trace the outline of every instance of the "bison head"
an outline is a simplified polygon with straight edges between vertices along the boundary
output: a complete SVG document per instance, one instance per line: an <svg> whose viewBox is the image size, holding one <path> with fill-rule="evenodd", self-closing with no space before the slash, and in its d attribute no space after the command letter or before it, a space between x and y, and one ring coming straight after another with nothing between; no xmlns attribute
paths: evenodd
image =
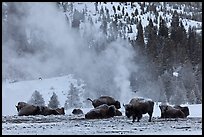
<svg viewBox="0 0 204 137"><path fill-rule="evenodd" d="M75 115L79 114L83 114L83 111L80 109L75 109L77 108L73 109L72 114L77 114Z"/></svg>
<svg viewBox="0 0 204 137"><path fill-rule="evenodd" d="M116 107L114 105L110 105L112 106L109 106L108 111L108 116L112 117L116 115Z"/></svg>
<svg viewBox="0 0 204 137"><path fill-rule="evenodd" d="M185 114L186 118L189 114L189 108L187 107L184 107L180 110Z"/></svg>
<svg viewBox="0 0 204 137"><path fill-rule="evenodd" d="M120 102L118 101L115 102L115 107L118 109L122 108L121 107Z"/></svg>
<svg viewBox="0 0 204 137"><path fill-rule="evenodd" d="M125 114L129 119L133 113L133 105L131 104L126 104L124 105L123 103L123 105L125 109Z"/></svg>
<svg viewBox="0 0 204 137"><path fill-rule="evenodd" d="M29 104L25 103L26 102L18 102L18 105L14 107L16 107L18 112L24 107Z"/></svg>

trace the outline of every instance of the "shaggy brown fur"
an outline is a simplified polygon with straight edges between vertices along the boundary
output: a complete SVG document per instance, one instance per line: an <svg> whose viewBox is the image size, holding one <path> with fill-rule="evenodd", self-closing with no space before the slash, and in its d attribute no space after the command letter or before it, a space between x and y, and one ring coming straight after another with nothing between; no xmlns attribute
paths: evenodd
<svg viewBox="0 0 204 137"><path fill-rule="evenodd" d="M83 114L83 111L80 109L73 109L72 114L78 115L79 114Z"/></svg>
<svg viewBox="0 0 204 137"><path fill-rule="evenodd" d="M37 106L33 105L23 102L18 102L18 105L16 106L18 113L19 117L20 116L26 115L24 116L33 115L46 115L44 116L49 115L61 115L66 113L64 113L64 109L63 107L61 108L53 109L46 106Z"/></svg>
<svg viewBox="0 0 204 137"><path fill-rule="evenodd" d="M95 108L90 110L90 111L85 114L85 118L88 119L97 119L108 118L112 117L116 115L116 109L114 105L108 106L107 104L103 104Z"/></svg>
<svg viewBox="0 0 204 137"><path fill-rule="evenodd" d="M103 104L107 104L108 106L113 105L118 109L122 108L121 107L120 102L116 100L112 97L108 96L102 96L97 99L91 100L93 99L87 98L88 101L89 99L92 103L92 104L94 107L95 108Z"/></svg>
<svg viewBox="0 0 204 137"><path fill-rule="evenodd" d="M60 115L60 113L55 109L50 108L46 106L40 106L40 113L38 114L46 116L49 115L53 115L51 114L56 115Z"/></svg>
<svg viewBox="0 0 204 137"><path fill-rule="evenodd" d="M36 106L23 102L18 102L18 105L16 107L18 112L18 116L24 116L33 115L37 115L39 113L40 109L38 106Z"/></svg>
<svg viewBox="0 0 204 137"><path fill-rule="evenodd" d="M168 105L160 105L159 107L161 111L161 118L185 118L185 114L179 109L172 107Z"/></svg>
<svg viewBox="0 0 204 137"><path fill-rule="evenodd" d="M18 105L16 106L18 113L20 110L21 109L27 105L29 105L27 103L23 102L18 102Z"/></svg>
<svg viewBox="0 0 204 137"><path fill-rule="evenodd" d="M138 123L141 118L142 118L142 114L144 114L148 113L149 115L149 120L147 121L151 122L152 115L154 106L154 102L150 100L146 100L139 98L134 98L128 103L130 104L123 105L125 108L125 114L129 119L132 115L133 119L133 121L131 122L134 122L137 117L137 121Z"/></svg>
<svg viewBox="0 0 204 137"><path fill-rule="evenodd" d="M173 106L175 107L173 108L180 109L184 114L186 118L189 114L189 108L187 106L181 107L180 105L175 105L177 106Z"/></svg>

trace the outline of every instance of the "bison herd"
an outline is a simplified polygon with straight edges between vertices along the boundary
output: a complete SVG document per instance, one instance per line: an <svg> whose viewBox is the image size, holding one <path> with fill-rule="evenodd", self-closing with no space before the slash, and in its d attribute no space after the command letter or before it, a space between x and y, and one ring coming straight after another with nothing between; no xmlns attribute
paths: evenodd
<svg viewBox="0 0 204 137"><path fill-rule="evenodd" d="M102 96L98 98L93 100L89 98L86 99L92 102L93 108L85 114L85 119L97 119L108 118L116 116L122 116L122 112L120 111L121 105L119 101L114 99L113 97L107 96ZM148 99L141 98L135 97L137 98L132 98L128 104L122 104L125 109L125 114L128 118L132 117L132 122L135 122L136 118L138 123L141 118L142 118L142 115L147 113L149 116L149 120L147 121L151 122L153 112L155 103L152 100ZM23 102L18 102L17 106L16 107L18 112L18 116L39 115L45 115L43 116L52 115L64 115L65 113L64 108L59 108L53 109L46 106L39 106L33 105ZM178 105L172 107L172 106L164 104L159 105L159 106L161 113L161 118L186 118L189 114L189 108L187 107L182 107ZM73 109L72 114L78 115L79 114L83 114L83 110L77 108Z"/></svg>
<svg viewBox="0 0 204 137"><path fill-rule="evenodd" d="M33 105L23 102L18 102L17 106L16 107L18 112L18 116L22 116L35 115L43 115L45 116L54 114L52 115L64 115L65 113L63 106L62 108L59 108L53 109L46 106L41 106Z"/></svg>

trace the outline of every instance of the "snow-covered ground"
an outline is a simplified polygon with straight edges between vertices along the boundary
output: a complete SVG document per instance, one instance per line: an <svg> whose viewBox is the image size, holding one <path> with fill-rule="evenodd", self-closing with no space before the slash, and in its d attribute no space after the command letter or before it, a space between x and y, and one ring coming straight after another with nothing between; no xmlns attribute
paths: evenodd
<svg viewBox="0 0 204 137"><path fill-rule="evenodd" d="M132 123L132 119L128 119L123 112L123 115L105 119L93 119L89 120L84 118L84 114L78 115L68 114L61 116L53 116L55 115L45 116L40 115L38 116L3 116L2 121L2 135L15 134L15 135L19 134L30 135L28 134L37 135L57 135L55 134L64 135L90 135L94 134L105 135L109 134L114 135L131 135L135 134L145 135L202 135L202 117L189 117L185 119L161 119L155 116L152 118L152 122L148 122L148 116L144 115L140 122L136 122ZM84 110L85 113L88 109Z"/></svg>
<svg viewBox="0 0 204 137"><path fill-rule="evenodd" d="M77 87L77 82L72 75L67 75L69 76L65 76L47 79L27 81L21 81L12 83L6 82L2 82L2 92L3 96L2 105L2 134L66 134L70 134L74 135L79 134L141 134L185 134L189 135L194 134L202 134L202 104L193 104L195 105L184 104L181 106L188 106L190 111L190 115L185 119L159 119L160 115L159 102L155 103L152 122L148 122L148 114L143 115L143 117L140 122L132 123L132 119L128 119L125 115L123 106L120 110L123 115L105 119L101 119L89 120L85 119L84 115L88 111L93 108L88 106L87 107L83 106L81 109L83 110L84 114L81 115L73 115L72 113L73 107L65 111L65 115L61 116L40 116L17 116L17 112L15 106L19 101L23 101L27 102L30 98L34 90L38 90L42 94L46 104L46 106L51 96L53 91L57 94L62 107L66 98L65 91L69 91L69 84L72 83Z"/></svg>

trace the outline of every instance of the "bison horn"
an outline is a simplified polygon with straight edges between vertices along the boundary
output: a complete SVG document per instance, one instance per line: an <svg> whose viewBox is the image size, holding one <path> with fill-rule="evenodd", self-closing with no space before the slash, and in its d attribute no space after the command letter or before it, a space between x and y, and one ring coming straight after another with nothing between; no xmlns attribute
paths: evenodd
<svg viewBox="0 0 204 137"><path fill-rule="evenodd" d="M123 103L124 108L126 108L126 105Z"/></svg>

